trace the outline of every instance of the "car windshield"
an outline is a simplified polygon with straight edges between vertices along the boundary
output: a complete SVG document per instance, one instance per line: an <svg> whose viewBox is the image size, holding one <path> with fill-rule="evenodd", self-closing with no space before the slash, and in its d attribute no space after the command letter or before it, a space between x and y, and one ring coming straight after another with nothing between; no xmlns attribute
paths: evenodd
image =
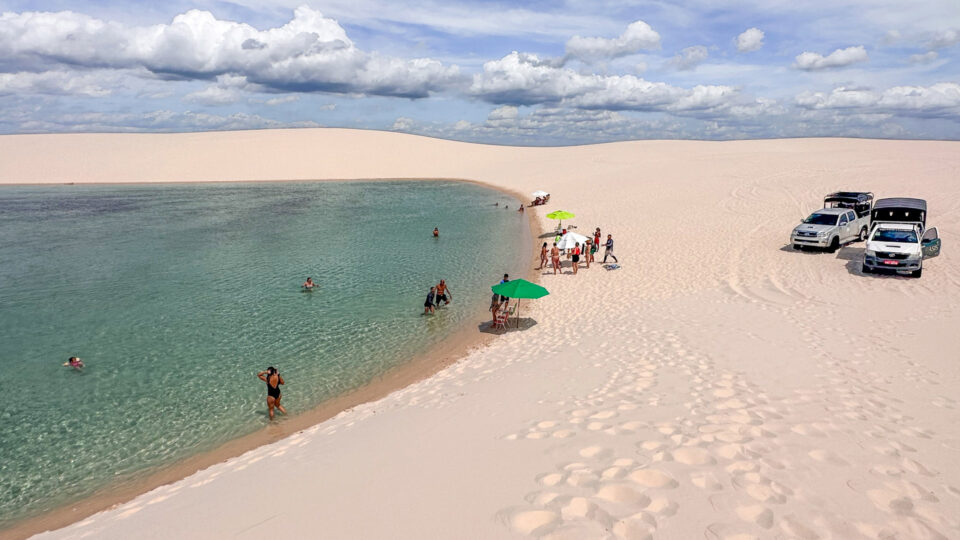
<svg viewBox="0 0 960 540"><path fill-rule="evenodd" d="M878 229L873 238L873 241L895 242L904 243L917 243L918 239L916 233L911 230Z"/></svg>
<svg viewBox="0 0 960 540"><path fill-rule="evenodd" d="M824 214L814 213L804 220L804 223L818 225L835 225L837 222L838 215Z"/></svg>

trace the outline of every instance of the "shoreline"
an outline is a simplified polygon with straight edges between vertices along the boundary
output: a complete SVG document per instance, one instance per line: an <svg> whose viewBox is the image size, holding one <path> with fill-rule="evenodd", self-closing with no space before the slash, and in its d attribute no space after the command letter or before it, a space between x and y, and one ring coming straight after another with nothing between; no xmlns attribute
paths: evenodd
<svg viewBox="0 0 960 540"><path fill-rule="evenodd" d="M214 465L227 462L257 448L276 442L320 424L359 405L380 400L394 392L426 379L454 364L472 351L487 346L496 336L481 331L474 323L480 318L482 324L487 321L489 310L480 306L462 326L435 345L359 387L337 396L275 425L269 425L171 464L160 466L142 478L120 480L104 485L93 493L78 500L14 522L12 526L0 530L2 538L23 539L65 527L117 506L160 487L179 481ZM173 182L163 181L136 182L12 183L0 186L112 185L207 183L360 182L451 181L483 186L516 199L527 207L524 196L518 192L478 180L433 177L429 178L379 178L268 180L216 180ZM545 232L535 211L524 211L527 222L527 236L522 247L520 263L529 264L523 278L540 283L540 275L534 265L539 262L539 255L531 255L536 244L534 240Z"/></svg>

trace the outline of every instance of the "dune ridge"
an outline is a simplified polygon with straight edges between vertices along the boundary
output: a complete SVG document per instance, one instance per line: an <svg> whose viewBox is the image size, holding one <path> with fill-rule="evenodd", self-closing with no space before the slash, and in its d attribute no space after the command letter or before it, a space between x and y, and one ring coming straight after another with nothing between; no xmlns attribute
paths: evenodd
<svg viewBox="0 0 960 540"><path fill-rule="evenodd" d="M169 135L53 135L0 137L0 183L351 179L356 178L461 178L525 193L542 188L552 193L551 205L531 210L546 229L555 224L542 216L556 208L575 212L578 230L613 233L621 268L609 271L599 265L555 277L550 269L539 277L552 294L524 304L524 325L465 356L436 375L290 436L155 490L41 538L254 537L270 534L340 538L845 538L954 538L960 536L960 435L959 290L953 241L960 227L960 142L823 139L712 142L646 141L563 148L522 148L475 145L389 133L342 130L285 130ZM795 251L786 244L791 227L836 189L873 191L878 196L913 196L929 200L928 226L938 226L945 243L941 256L928 262L922 279L860 274L861 244L850 244L834 254Z"/></svg>

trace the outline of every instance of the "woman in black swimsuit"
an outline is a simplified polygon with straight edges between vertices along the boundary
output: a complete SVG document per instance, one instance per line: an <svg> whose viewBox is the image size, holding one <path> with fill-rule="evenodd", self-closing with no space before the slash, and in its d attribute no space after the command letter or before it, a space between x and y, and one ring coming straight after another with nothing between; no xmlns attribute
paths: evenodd
<svg viewBox="0 0 960 540"><path fill-rule="evenodd" d="M258 378L266 382L267 386L267 402L270 420L274 419L274 407L284 414L288 414L280 403L281 397L281 392L279 386L285 384L283 379L275 368L271 366L265 371L258 373Z"/></svg>

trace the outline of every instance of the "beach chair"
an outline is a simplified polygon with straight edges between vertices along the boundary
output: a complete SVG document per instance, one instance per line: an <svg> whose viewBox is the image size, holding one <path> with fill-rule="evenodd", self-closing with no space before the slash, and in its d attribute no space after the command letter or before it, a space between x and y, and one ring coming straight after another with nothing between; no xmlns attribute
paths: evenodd
<svg viewBox="0 0 960 540"><path fill-rule="evenodd" d="M509 317L509 313L502 310L497 312L496 317L494 323L494 328L506 329L506 325Z"/></svg>

